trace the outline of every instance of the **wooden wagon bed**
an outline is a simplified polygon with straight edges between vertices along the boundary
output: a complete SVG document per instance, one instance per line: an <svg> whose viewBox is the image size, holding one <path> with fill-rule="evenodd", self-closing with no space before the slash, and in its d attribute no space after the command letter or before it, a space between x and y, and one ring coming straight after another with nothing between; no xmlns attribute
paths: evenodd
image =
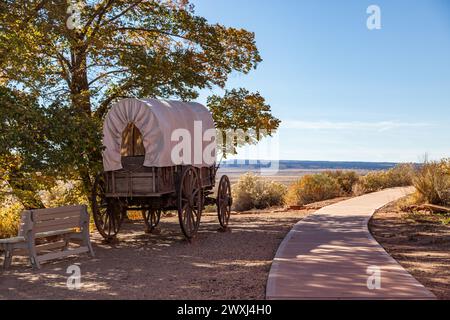
<svg viewBox="0 0 450 320"><path fill-rule="evenodd" d="M144 167L142 164L144 160L144 156L138 156L134 157L123 157L122 161L123 169L115 171L105 172L106 188L105 196L110 197L118 198L123 197L156 197L177 192L175 186L177 177L181 174L182 166L162 167ZM215 176L215 166L210 167L196 168L198 175L199 175L202 188L212 188L215 182L213 180Z"/></svg>

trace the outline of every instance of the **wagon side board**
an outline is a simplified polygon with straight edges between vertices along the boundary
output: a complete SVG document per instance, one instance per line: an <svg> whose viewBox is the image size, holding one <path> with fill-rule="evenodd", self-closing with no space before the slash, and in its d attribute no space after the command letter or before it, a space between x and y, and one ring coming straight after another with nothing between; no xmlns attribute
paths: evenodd
<svg viewBox="0 0 450 320"><path fill-rule="evenodd" d="M106 188L105 193L106 197L116 197L114 198L130 197L134 198L141 197L157 197L169 194L176 193L177 189L177 178L181 173L183 166L161 167L145 167L141 165L128 166L124 165L124 169L113 171L105 172ZM215 177L214 167L205 167L197 169L201 182L202 188L208 188L213 186Z"/></svg>

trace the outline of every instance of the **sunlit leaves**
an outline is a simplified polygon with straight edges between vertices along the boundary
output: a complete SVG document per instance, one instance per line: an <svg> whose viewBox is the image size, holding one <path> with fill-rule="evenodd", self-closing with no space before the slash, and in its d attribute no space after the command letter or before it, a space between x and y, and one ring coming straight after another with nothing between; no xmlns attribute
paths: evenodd
<svg viewBox="0 0 450 320"><path fill-rule="evenodd" d="M10 85L14 85L44 97L51 102L84 104L89 102L91 110L101 109L96 116L103 117L106 104L118 97L126 96L179 97L183 99L197 98L197 90L215 85L224 87L229 74L234 71L247 73L261 61L254 39L254 33L209 23L202 17L197 16L188 1L107 0L99 1L86 1L81 14L83 27L79 31L67 29L67 3L63 1L25 1L24 5L12 1L0 2L0 38L5 39L0 49L0 74L4 74ZM80 97L83 89L86 97ZM75 83L83 82L85 77L88 83Z"/></svg>
<svg viewBox="0 0 450 320"><path fill-rule="evenodd" d="M207 106L211 111L217 128L221 133L220 142L226 153L235 153L235 147L247 144L254 144L266 136L270 136L276 131L281 121L272 115L270 106L266 103L264 98L258 93L250 93L247 89L240 88L225 92L223 97L215 95L208 98ZM244 134L242 139L242 134L233 135L229 132L236 132L237 130Z"/></svg>

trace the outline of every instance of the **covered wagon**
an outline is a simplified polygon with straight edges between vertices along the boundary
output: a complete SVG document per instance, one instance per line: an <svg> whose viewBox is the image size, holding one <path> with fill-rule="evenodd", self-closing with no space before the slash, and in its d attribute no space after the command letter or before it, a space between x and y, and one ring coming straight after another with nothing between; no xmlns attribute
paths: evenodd
<svg viewBox="0 0 450 320"><path fill-rule="evenodd" d="M230 182L227 176L222 176L217 189L217 196L213 197L218 167L215 160L215 131L213 119L208 109L198 103L148 99L124 99L112 106L105 118L103 129L103 171L96 178L93 189L92 200L92 207L95 224L99 232L105 239L110 240L116 237L128 210L141 210L148 233L158 225L162 212L172 210L178 213L180 227L186 238L190 239L197 233L203 209L207 205L216 204L219 223L225 229L229 221L232 203Z"/></svg>

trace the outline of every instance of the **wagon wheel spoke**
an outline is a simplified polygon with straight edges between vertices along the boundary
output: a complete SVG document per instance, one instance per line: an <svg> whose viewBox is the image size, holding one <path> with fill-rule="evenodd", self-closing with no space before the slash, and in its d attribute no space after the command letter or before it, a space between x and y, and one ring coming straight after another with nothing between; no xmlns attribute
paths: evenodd
<svg viewBox="0 0 450 320"><path fill-rule="evenodd" d="M183 172L178 191L178 209L180 226L186 238L191 239L196 233L198 229L202 212L201 203L201 190L199 178L194 168L189 167Z"/></svg>
<svg viewBox="0 0 450 320"><path fill-rule="evenodd" d="M191 214L189 206L186 210L185 221L186 226L187 228L187 232L190 234L192 231Z"/></svg>
<svg viewBox="0 0 450 320"><path fill-rule="evenodd" d="M228 225L231 212L231 188L229 178L225 175L220 179L216 201L218 217L220 225L225 229Z"/></svg>
<svg viewBox="0 0 450 320"><path fill-rule="evenodd" d="M157 223L157 213L155 212L156 213L152 213L150 216L150 221L152 225L156 225Z"/></svg>
<svg viewBox="0 0 450 320"><path fill-rule="evenodd" d="M103 222L102 227L103 229L107 230L107 228L109 225L109 216L105 213Z"/></svg>
<svg viewBox="0 0 450 320"><path fill-rule="evenodd" d="M192 209L192 213L193 211L194 213L197 217L198 213L198 206L194 206L190 209Z"/></svg>
<svg viewBox="0 0 450 320"><path fill-rule="evenodd" d="M157 226L159 224L162 211L158 209L159 210L151 209L147 209L143 211L143 217L146 228L146 233L151 233Z"/></svg>
<svg viewBox="0 0 450 320"><path fill-rule="evenodd" d="M222 209L220 209L224 212L226 212L226 214L224 214L224 223L227 224L228 224L229 218L230 216L228 212L228 206L226 202L224 201L222 204Z"/></svg>
<svg viewBox="0 0 450 320"><path fill-rule="evenodd" d="M93 188L91 202L93 216L96 227L102 237L109 241L113 239L117 234L119 232L122 220L124 207L119 200L115 199L106 198L105 194L106 186L103 174L101 174L96 177Z"/></svg>
<svg viewBox="0 0 450 320"><path fill-rule="evenodd" d="M183 218L183 222L186 226L186 223L188 219L189 213L189 208L187 203L183 208L184 213Z"/></svg>
<svg viewBox="0 0 450 320"><path fill-rule="evenodd" d="M111 233L115 231L115 221L114 217L110 216L109 219L110 222L109 227L109 233L111 236Z"/></svg>
<svg viewBox="0 0 450 320"><path fill-rule="evenodd" d="M193 212L194 214L193 210L190 210L190 221L191 231L195 229L194 228L196 227L196 213L194 216Z"/></svg>

